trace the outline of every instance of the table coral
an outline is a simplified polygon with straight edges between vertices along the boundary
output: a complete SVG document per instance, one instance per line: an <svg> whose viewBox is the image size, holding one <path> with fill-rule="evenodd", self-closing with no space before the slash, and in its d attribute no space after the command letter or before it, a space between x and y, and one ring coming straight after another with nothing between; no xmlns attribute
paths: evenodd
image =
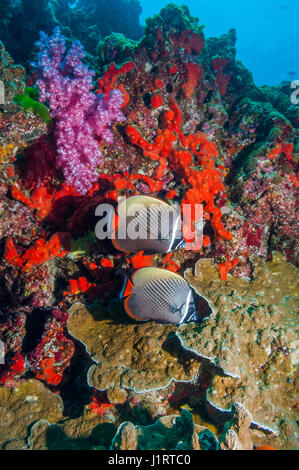
<svg viewBox="0 0 299 470"><path fill-rule="evenodd" d="M99 307L90 310L78 303L69 310L68 329L71 335L82 342L87 349L89 355L96 364L90 368L88 376L89 384L100 390L108 390L108 396L112 403L122 403L126 401L127 395L126 391L131 389L139 392L166 387L171 380L191 381L196 374L199 366L198 361L187 357L183 363L175 356L168 352L164 345L170 332L174 331L176 327L169 325L158 325L152 322L144 324L120 324L106 317L105 311Z"/></svg>
<svg viewBox="0 0 299 470"><path fill-rule="evenodd" d="M208 400L215 406L223 410L229 409L234 401L242 403L252 415L252 420L264 429L268 429L278 436L279 447L293 447L295 435L296 397L293 390L298 390L298 376L296 372L298 361L298 344L295 315L298 304L298 298L295 267L287 263L284 257L278 253L273 253L273 261L263 262L260 258L253 259L253 277L252 281L236 279L229 274L226 282L221 281L215 265L209 260L202 260L197 263L195 277L190 271L186 272L186 278L195 289L201 294L207 295L214 312L202 325L182 325L177 332L184 348L197 353L199 357L205 357L224 372L215 374L208 392Z"/></svg>
<svg viewBox="0 0 299 470"><path fill-rule="evenodd" d="M54 423L61 419L63 407L60 398L51 392L40 382L36 380L31 379L19 384L17 389L12 389L1 387L0 390L1 403L0 414L0 444L2 449L27 449L27 439L30 426L40 419L45 419L50 423Z"/></svg>
<svg viewBox="0 0 299 470"><path fill-rule="evenodd" d="M51 425L47 420L43 419L36 422L31 428L30 436L28 438L28 448L31 450L95 450L108 449L115 434L116 430L116 426L111 421L111 416L105 417L95 414L85 409L83 415L78 418L66 420L62 423Z"/></svg>

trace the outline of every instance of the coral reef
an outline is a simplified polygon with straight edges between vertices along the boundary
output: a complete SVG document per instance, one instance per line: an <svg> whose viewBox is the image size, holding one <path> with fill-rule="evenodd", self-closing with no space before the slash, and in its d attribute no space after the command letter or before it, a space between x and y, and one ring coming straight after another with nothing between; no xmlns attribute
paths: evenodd
<svg viewBox="0 0 299 470"><path fill-rule="evenodd" d="M194 423L190 411L182 409L181 416L171 415L160 418L152 426L134 426L134 424L129 422L125 422L120 425L113 439L111 448L117 450L148 450L152 449L181 450L252 450L253 446L249 431L251 421L251 417L247 410L241 405L234 403L231 420L225 422L225 429L223 433L219 438L219 442L210 430Z"/></svg>
<svg viewBox="0 0 299 470"><path fill-rule="evenodd" d="M80 418L67 420L61 424L50 425L48 421L43 419L38 421L32 426L30 435L28 438L28 449L33 450L97 450L108 449L111 443L113 437L116 431L115 425L111 422L112 418L111 414L105 417L94 414L86 409L84 413Z"/></svg>
<svg viewBox="0 0 299 470"><path fill-rule="evenodd" d="M95 53L98 42L102 40L112 32L121 33L134 40L138 40L142 34L142 28L139 23L139 16L141 12L141 7L138 0L100 0L78 0L75 8L71 8L69 0L23 0L19 2L12 0L0 0L0 37L15 61L25 66L29 64L33 46L40 31L50 34L55 26L59 26L70 42L76 39L81 41L90 55L90 60Z"/></svg>
<svg viewBox="0 0 299 470"><path fill-rule="evenodd" d="M253 443L250 434L250 427L252 420L251 416L244 406L238 403L233 403L232 408L232 413L231 420L226 423L225 428L222 435L219 437L220 447L223 450L253 450Z"/></svg>
<svg viewBox="0 0 299 470"><path fill-rule="evenodd" d="M15 65L4 46L0 41L0 80L4 88L4 103L0 103L0 164L6 163L15 160L18 153L20 153L37 138L46 133L47 127L43 121L31 111L23 110L14 102L14 98L19 95L23 95L25 88L25 70L20 65Z"/></svg>
<svg viewBox="0 0 299 470"><path fill-rule="evenodd" d="M139 450L162 449L190 449L199 450L199 445L198 438L194 430L194 426L191 413L186 410L182 410L182 416L169 416L161 418L150 426L136 426L129 422L122 423L112 441L112 449L119 450Z"/></svg>
<svg viewBox="0 0 299 470"><path fill-rule="evenodd" d="M0 79L5 85L5 103L0 105L0 340L4 343L5 363L0 365L0 389L1 401L0 434L2 448L57 449L186 449L219 450L268 448L292 449L296 447L296 415L298 407L298 333L294 310L298 307L297 262L298 257L296 195L298 184L298 108L290 103L288 82L275 87L256 87L249 71L236 59L236 30L217 38L205 39L203 29L187 8L170 5L147 21L143 38L136 20L140 10L138 1L114 0L104 22L96 22L104 2L87 2L80 0L72 11L65 0L19 2L6 13L4 2L0 0L0 37L12 55L27 64L38 29L43 29L34 73L26 74L22 67L14 64L1 42L0 47ZM149 255L139 252L129 255L115 250L109 240L98 240L94 234L99 204L116 204L118 196L149 195L192 209L185 217L194 229L200 221L195 205L203 204L203 244L196 245L187 237L187 247L167 254ZM140 323L128 317L119 298L124 275L130 278L136 269L152 265L182 274L193 288L199 322L179 326L152 322ZM24 26L33 25L25 39L22 57L16 55L19 38L12 38L11 24L24 36ZM120 11L132 7L126 24L121 13L113 16L114 6ZM33 19L21 25L22 15ZM43 8L45 15L36 15L36 9ZM129 39L124 36L128 28L132 33ZM83 43L88 53L84 59Z"/></svg>

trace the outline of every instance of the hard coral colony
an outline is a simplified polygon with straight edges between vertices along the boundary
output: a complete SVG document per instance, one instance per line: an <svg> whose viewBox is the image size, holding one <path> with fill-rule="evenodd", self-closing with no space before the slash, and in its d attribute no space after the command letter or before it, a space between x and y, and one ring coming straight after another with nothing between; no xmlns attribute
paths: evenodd
<svg viewBox="0 0 299 470"><path fill-rule="evenodd" d="M137 17L141 13L136 0L129 1L136 23L125 14L128 2L118 1L124 12L122 26L115 24L108 14L106 24L95 0L91 9L81 0L71 9L64 1L65 15L56 7L60 2L31 2L31 12L43 8L47 20L25 17L32 33L44 29L35 45L35 60L29 64L33 49L24 44L23 66L16 66L6 50L18 51L17 39L4 12L0 24L0 60L0 83L4 83L7 99L0 106L0 345L4 346L3 360L0 347L0 446L4 449L89 449L248 450L293 449L296 445L296 412L298 408L298 364L295 312L299 297L296 287L298 245L294 237L299 231L296 213L296 191L298 187L298 108L289 102L287 85L256 87L249 71L235 57L235 30L218 38L204 39L203 29L186 7L168 6L147 21L143 37ZM109 233L121 231L119 197L148 211L140 226L145 225L151 207L156 206L169 215L178 205L185 224L194 230L202 227L202 243L194 246L192 237L176 238L176 218L165 239L102 239L96 236L98 207L112 207L116 223ZM18 25L28 2L10 2L10 17ZM95 28L101 41L95 45ZM77 24L81 16L87 29Z"/></svg>

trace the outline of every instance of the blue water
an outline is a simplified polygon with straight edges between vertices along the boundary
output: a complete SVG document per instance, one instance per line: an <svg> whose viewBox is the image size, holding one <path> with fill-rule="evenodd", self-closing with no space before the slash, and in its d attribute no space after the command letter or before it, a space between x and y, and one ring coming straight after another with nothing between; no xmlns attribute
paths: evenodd
<svg viewBox="0 0 299 470"><path fill-rule="evenodd" d="M233 28L237 29L237 58L252 72L257 85L269 84L274 85L284 80L291 80L299 79L299 37L298 30L299 0L187 0L181 1L173 0L172 3L188 6L192 15L199 18L199 23L205 25L205 37L218 36ZM140 0L143 10L140 22L145 23L145 18L153 15L170 2L166 0ZM295 71L295 75L287 74Z"/></svg>

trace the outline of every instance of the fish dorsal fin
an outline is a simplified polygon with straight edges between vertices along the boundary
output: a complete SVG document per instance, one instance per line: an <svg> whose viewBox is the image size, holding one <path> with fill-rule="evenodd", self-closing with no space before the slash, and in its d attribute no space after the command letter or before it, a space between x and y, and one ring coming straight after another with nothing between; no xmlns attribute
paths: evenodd
<svg viewBox="0 0 299 470"><path fill-rule="evenodd" d="M161 279L169 279L170 277L182 280L186 282L184 278L178 274L168 270L151 266L150 267L146 267L138 269L134 274L132 278L133 283L135 287L139 287L150 281L158 278Z"/></svg>
<svg viewBox="0 0 299 470"><path fill-rule="evenodd" d="M150 196L140 195L135 195L123 200L118 204L117 210L117 214L121 217L125 217L130 208L137 204L141 205L143 202L147 208L152 204L161 204L166 206L164 207L170 208L171 206L167 203L161 199Z"/></svg>

